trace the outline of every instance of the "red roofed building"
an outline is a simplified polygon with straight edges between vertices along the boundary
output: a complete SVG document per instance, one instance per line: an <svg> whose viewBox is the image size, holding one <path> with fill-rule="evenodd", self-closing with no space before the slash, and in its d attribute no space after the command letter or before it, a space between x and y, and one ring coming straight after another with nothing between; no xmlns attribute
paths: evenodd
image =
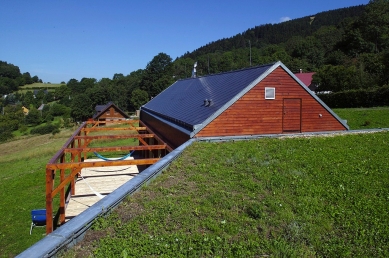
<svg viewBox="0 0 389 258"><path fill-rule="evenodd" d="M300 70L300 73L295 74L296 77L306 86L311 90L315 92L318 87L318 85L312 83L312 78L315 73L314 72L304 73Z"/></svg>

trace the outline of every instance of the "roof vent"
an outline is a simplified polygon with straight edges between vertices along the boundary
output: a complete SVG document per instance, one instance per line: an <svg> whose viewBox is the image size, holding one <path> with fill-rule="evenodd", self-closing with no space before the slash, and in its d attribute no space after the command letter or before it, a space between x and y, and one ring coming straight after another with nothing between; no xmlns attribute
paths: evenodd
<svg viewBox="0 0 389 258"><path fill-rule="evenodd" d="M212 99L209 99L208 104L208 106L211 106L213 104Z"/></svg>
<svg viewBox="0 0 389 258"><path fill-rule="evenodd" d="M208 99L205 99L204 102L204 106L208 106Z"/></svg>

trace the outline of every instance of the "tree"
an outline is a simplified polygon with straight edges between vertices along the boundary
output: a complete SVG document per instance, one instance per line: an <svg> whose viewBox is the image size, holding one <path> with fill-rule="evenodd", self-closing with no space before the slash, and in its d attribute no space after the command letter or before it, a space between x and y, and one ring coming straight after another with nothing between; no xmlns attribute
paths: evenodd
<svg viewBox="0 0 389 258"><path fill-rule="evenodd" d="M77 121L85 121L93 115L93 107L92 102L86 93L82 93L77 95L72 99L71 106L71 114L73 118Z"/></svg>
<svg viewBox="0 0 389 258"><path fill-rule="evenodd" d="M34 97L34 95L32 91L27 91L24 96L23 101L24 106L29 107L31 105L36 106L36 101Z"/></svg>
<svg viewBox="0 0 389 258"><path fill-rule="evenodd" d="M147 92L140 89L137 89L132 92L131 101L132 104L135 109L137 110L143 105L149 101L148 95Z"/></svg>
<svg viewBox="0 0 389 258"><path fill-rule="evenodd" d="M155 96L159 94L161 89L160 85L156 86L154 83L158 80L164 76L170 76L170 81L173 82L172 60L170 56L164 53L160 53L156 56L147 64L145 73L143 77L140 85L142 90L146 91L150 97ZM165 88L171 85L168 84L163 87Z"/></svg>
<svg viewBox="0 0 389 258"><path fill-rule="evenodd" d="M30 73L28 72L24 72L26 73L23 73L22 77L23 77L25 84L32 84L33 82L33 78L32 80Z"/></svg>
<svg viewBox="0 0 389 258"><path fill-rule="evenodd" d="M25 123L28 125L34 125L32 126L39 125L41 122L41 115L40 111L38 111L35 107L31 106L29 111L28 115L26 115L25 119Z"/></svg>

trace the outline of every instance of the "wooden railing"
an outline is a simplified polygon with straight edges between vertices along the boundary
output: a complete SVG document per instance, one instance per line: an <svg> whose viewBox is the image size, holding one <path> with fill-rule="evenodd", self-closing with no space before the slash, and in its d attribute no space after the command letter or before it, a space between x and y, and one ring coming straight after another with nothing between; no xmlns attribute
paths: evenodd
<svg viewBox="0 0 389 258"><path fill-rule="evenodd" d="M126 165L151 165L155 163L162 157L173 150L139 120L127 120L115 122L110 121L107 125L122 124L122 127L106 127L102 121L92 121L84 122L73 134L56 154L52 158L46 166L46 234L51 233L55 227L65 223L66 202L76 191L76 185L75 183L83 168L92 167L102 167ZM91 162L83 162L87 157L88 153L99 152L111 152L113 151L136 151L138 154L136 159L126 160L119 160ZM128 145L124 146L106 147L88 147L91 142L96 140L119 139L126 139L129 138L138 139L139 146L132 146ZM56 216L58 220L54 221L53 200L59 193L59 208ZM100 135L88 135L92 132L117 132L126 130L126 134ZM55 186L55 178L59 170L59 183Z"/></svg>

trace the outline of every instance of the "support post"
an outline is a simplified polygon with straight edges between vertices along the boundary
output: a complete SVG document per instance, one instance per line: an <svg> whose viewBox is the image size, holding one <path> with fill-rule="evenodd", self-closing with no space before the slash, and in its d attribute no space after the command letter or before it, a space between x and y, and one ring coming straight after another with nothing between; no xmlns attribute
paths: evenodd
<svg viewBox="0 0 389 258"><path fill-rule="evenodd" d="M66 203L65 196L65 187L62 187L60 191L60 211L59 209L60 215L60 219L59 217L60 223L61 225L65 223L65 201ZM60 172L60 183L62 183L65 179L65 169L61 169ZM63 163L65 162L65 155L63 154L60 159L60 162Z"/></svg>
<svg viewBox="0 0 389 258"><path fill-rule="evenodd" d="M48 234L52 232L53 230L53 211L52 196L53 184L54 170L48 169L46 169L46 234Z"/></svg>

